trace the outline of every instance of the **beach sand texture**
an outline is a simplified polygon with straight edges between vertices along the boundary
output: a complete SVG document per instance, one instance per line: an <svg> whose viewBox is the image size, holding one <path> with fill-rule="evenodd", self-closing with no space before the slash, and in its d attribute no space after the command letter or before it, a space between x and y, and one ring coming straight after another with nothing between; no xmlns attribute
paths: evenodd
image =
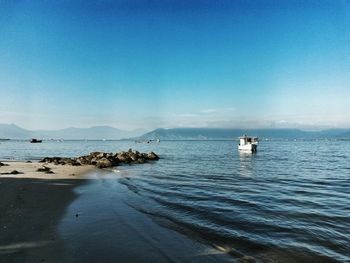
<svg viewBox="0 0 350 263"><path fill-rule="evenodd" d="M38 172L37 169L44 166L40 163L14 162L2 162L6 165L0 167L0 191L1 195L0 202L0 262L60 262L59 256L63 251L64 243L58 238L56 226L63 215L67 207L74 199L77 195L74 193L73 188L83 183L82 178L94 168L90 166L66 166L44 165L50 167L53 173ZM4 174L10 173L15 170L20 174Z"/></svg>
<svg viewBox="0 0 350 263"><path fill-rule="evenodd" d="M117 182L117 177L108 176L108 172L89 166L47 165L54 173L37 172L37 169L42 167L42 163L6 162L7 166L0 166L0 173L7 173L16 170L22 174L0 174L0 262L95 262L103 258L105 262L231 262L232 258L227 255L165 227L159 225L146 215L125 204L123 199L128 197L128 190ZM62 223L70 229L62 235L59 228ZM75 189L84 189L83 197ZM84 211L78 210L85 206ZM89 223L93 219L94 224Z"/></svg>
<svg viewBox="0 0 350 263"><path fill-rule="evenodd" d="M77 166L65 165L58 165L42 163L34 162L27 162L16 161L12 162L1 162L6 165L0 167L0 178L30 178L54 180L61 179L81 179L86 178L87 173L94 169L94 167L90 165ZM44 171L39 171L37 170L44 167L47 167L53 173L48 173ZM18 172L18 174L11 174L14 170Z"/></svg>

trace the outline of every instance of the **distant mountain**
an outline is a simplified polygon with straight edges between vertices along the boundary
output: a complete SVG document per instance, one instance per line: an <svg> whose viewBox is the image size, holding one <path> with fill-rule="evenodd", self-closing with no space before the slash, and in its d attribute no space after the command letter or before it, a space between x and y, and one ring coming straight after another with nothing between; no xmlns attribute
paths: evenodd
<svg viewBox="0 0 350 263"><path fill-rule="evenodd" d="M30 130L24 129L14 124L0 124L0 139L28 139L32 138L45 139L86 139L90 140L97 139L124 139L128 138L172 140L208 140L225 139L232 140L244 134L255 136L260 138L277 139L320 139L324 138L333 139L350 139L350 129L333 129L318 131L305 131L297 129L231 129L209 128L183 128L165 129L161 128L148 132L142 129L127 131L118 129L108 126L98 126L87 128L76 128L72 127L59 130Z"/></svg>
<svg viewBox="0 0 350 263"><path fill-rule="evenodd" d="M0 139L28 139L32 138L47 139L86 139L90 140L95 139L120 139L136 137L144 134L147 130L142 129L138 129L131 131L122 130L118 129L108 126L97 126L89 128L76 128L72 127L64 129L58 130L27 130L20 127L14 124L0 124Z"/></svg>
<svg viewBox="0 0 350 263"><path fill-rule="evenodd" d="M18 139L31 138L33 134L33 132L22 128L14 124L0 124L0 139Z"/></svg>
<svg viewBox="0 0 350 263"><path fill-rule="evenodd" d="M227 139L234 139L245 134L261 138L276 139L311 139L334 138L339 138L346 135L350 138L350 130L336 129L320 131L304 131L297 129L230 129L208 128L175 128L173 129L157 129L141 136L140 139L150 139L173 140L204 140Z"/></svg>

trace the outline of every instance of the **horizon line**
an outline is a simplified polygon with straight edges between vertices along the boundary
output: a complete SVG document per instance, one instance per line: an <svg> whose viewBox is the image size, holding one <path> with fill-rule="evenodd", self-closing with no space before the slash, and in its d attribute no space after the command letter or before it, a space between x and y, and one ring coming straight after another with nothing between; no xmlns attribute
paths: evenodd
<svg viewBox="0 0 350 263"><path fill-rule="evenodd" d="M6 125L13 126L30 131L56 131L68 129L84 129L99 128L103 127L116 129L122 131L128 131L130 132L138 130L145 130L146 132L150 132L161 129L167 130L174 129L213 129L242 130L290 130L313 131L337 130L349 130L350 127L336 127L328 126L322 125L324 126L320 126L304 125L307 127L299 127L295 126L285 127L222 127L205 127L201 126L193 127L189 126L169 127L159 127L151 129L144 128L124 129L118 128L114 126L110 125L96 125L80 127L74 126L69 126L64 128L50 129L34 129L26 128L17 124L13 123L0 123L0 125Z"/></svg>

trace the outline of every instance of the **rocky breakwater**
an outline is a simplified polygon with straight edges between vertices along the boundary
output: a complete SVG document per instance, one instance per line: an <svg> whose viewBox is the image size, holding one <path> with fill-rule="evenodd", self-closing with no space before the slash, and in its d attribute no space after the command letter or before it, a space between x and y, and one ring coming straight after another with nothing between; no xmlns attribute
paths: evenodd
<svg viewBox="0 0 350 263"><path fill-rule="evenodd" d="M141 153L137 151L133 151L130 148L128 152L124 151L115 153L93 152L88 155L78 157L74 158L60 157L46 157L38 162L45 163L52 163L58 165L71 165L75 166L86 165L93 165L99 168L106 168L116 166L123 164L141 164L150 161L154 161L160 159L154 152L146 153Z"/></svg>

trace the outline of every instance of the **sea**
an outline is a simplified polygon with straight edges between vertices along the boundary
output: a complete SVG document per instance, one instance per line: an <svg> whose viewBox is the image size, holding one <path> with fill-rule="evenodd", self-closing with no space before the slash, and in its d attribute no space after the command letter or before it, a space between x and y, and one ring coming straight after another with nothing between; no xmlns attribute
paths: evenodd
<svg viewBox="0 0 350 263"><path fill-rule="evenodd" d="M242 153L237 150L237 141L162 141L158 143L139 143L132 141L45 141L33 145L26 141L12 141L0 141L0 160L38 160L46 156L60 156L71 157L85 155L93 151L116 152L131 149L146 152L153 151L161 157L159 161L137 165L124 165L106 172L120 174L115 183L125 188L131 197L126 200L126 204L150 218L164 227L225 252L235 259L247 256L253 260L264 262L350 262L350 141L326 140L263 140L259 142L257 153Z"/></svg>

